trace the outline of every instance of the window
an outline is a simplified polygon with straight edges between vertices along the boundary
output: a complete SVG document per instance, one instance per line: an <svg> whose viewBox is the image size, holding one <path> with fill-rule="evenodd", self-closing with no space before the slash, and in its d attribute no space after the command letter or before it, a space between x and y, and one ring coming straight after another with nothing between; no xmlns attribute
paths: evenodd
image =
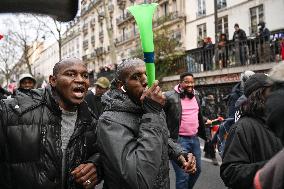
<svg viewBox="0 0 284 189"><path fill-rule="evenodd" d="M126 28L122 28L122 40L124 41L126 37Z"/></svg>
<svg viewBox="0 0 284 189"><path fill-rule="evenodd" d="M103 32L103 22L100 22L99 33Z"/></svg>
<svg viewBox="0 0 284 189"><path fill-rule="evenodd" d="M125 9L121 9L122 14L121 14L123 19L126 18L126 13Z"/></svg>
<svg viewBox="0 0 284 189"><path fill-rule="evenodd" d="M206 7L205 0L198 0L198 9L197 16L201 16L206 15Z"/></svg>
<svg viewBox="0 0 284 189"><path fill-rule="evenodd" d="M223 16L225 17L218 18L218 34L224 33L226 34L227 38L229 38L228 23L228 16Z"/></svg>
<svg viewBox="0 0 284 189"><path fill-rule="evenodd" d="M217 0L217 8L220 9L227 7L227 3L226 0Z"/></svg>
<svg viewBox="0 0 284 189"><path fill-rule="evenodd" d="M259 6L251 8L250 11L251 26L250 30L251 34L256 34L258 32L257 28L257 24L262 21L264 21L264 14L263 5L259 5Z"/></svg>
<svg viewBox="0 0 284 189"><path fill-rule="evenodd" d="M136 26L136 25L137 24L133 23L133 33L135 37L137 33L136 28L137 30Z"/></svg>
<svg viewBox="0 0 284 189"><path fill-rule="evenodd" d="M174 13L175 12L179 11L177 9L177 4L176 0L173 0L172 5Z"/></svg>
<svg viewBox="0 0 284 189"><path fill-rule="evenodd" d="M168 3L167 2L163 4L162 7L164 15L165 16L169 15L168 14Z"/></svg>
<svg viewBox="0 0 284 189"><path fill-rule="evenodd" d="M205 24L198 25L197 28L197 40L198 42L206 37L207 37L207 33L206 24L204 23Z"/></svg>

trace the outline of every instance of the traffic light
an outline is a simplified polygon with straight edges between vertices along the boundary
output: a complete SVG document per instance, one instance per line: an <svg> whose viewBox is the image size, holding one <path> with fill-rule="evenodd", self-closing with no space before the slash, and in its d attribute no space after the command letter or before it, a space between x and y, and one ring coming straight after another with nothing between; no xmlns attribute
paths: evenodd
<svg viewBox="0 0 284 189"><path fill-rule="evenodd" d="M0 13L32 13L48 15L56 19L56 20L65 22L66 21L71 21L76 16L78 8L78 0L0 0Z"/></svg>

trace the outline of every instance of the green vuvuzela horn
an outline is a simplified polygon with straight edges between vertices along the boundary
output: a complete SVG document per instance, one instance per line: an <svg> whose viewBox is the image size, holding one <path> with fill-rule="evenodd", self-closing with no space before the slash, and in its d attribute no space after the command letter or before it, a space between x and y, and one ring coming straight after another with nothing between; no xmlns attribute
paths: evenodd
<svg viewBox="0 0 284 189"><path fill-rule="evenodd" d="M127 9L134 17L138 26L140 33L140 37L144 54L144 60L146 64L146 70L147 76L148 86L152 86L155 80L155 74L154 53L153 33L152 26L152 18L158 4L156 3L153 3L149 4L145 4L135 5L127 8Z"/></svg>

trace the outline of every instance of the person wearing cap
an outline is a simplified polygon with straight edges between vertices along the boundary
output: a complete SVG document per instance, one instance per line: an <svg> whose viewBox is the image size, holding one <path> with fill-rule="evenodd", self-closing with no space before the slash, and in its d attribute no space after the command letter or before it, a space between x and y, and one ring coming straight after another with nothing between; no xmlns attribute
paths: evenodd
<svg viewBox="0 0 284 189"><path fill-rule="evenodd" d="M272 80L267 75L260 73L256 73L245 82L244 93L247 98L247 101L241 105L242 113L241 117L231 128L227 140L224 151L222 164L220 168L220 175L226 186L235 189L248 189L253 187L253 179L258 169L262 168L269 159L283 148L281 141L271 130L266 124L265 119L265 102L270 93L271 88L273 84Z"/></svg>
<svg viewBox="0 0 284 189"><path fill-rule="evenodd" d="M31 95L30 90L34 89L36 85L36 79L30 74L21 74L19 80L19 86L13 94L12 97L16 97L14 96L22 94Z"/></svg>
<svg viewBox="0 0 284 189"><path fill-rule="evenodd" d="M104 109L104 105L102 104L101 99L102 95L109 89L110 85L110 81L105 77L102 77L98 78L95 84L95 95L92 91L88 91L86 96L85 99L85 100L88 104L88 105L93 112L97 117L98 118L102 113Z"/></svg>
<svg viewBox="0 0 284 189"><path fill-rule="evenodd" d="M19 87L18 89L22 90L22 89L26 90L30 90L35 88L36 84L36 81L34 77L30 74L23 74L20 76L19 83Z"/></svg>

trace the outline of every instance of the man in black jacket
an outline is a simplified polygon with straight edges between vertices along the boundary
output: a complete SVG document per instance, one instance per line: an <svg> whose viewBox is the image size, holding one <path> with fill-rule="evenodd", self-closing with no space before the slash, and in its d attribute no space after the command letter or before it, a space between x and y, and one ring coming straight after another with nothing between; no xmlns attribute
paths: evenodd
<svg viewBox="0 0 284 189"><path fill-rule="evenodd" d="M201 112L201 106L197 91L194 90L194 76L190 73L185 73L180 76L180 83L171 91L165 92L166 99L166 103L164 109L166 116L167 125L170 132L171 138L176 139L187 152L193 153L196 158L196 164L197 170L195 174L189 175L185 173L173 162L173 166L175 170L176 174L176 189L192 189L199 176L201 171L201 154L200 145L199 141L198 136L205 140L207 140L205 129L203 116Z"/></svg>
<svg viewBox="0 0 284 189"><path fill-rule="evenodd" d="M238 64L245 65L246 59L246 43L247 37L245 31L241 29L237 23L234 26L235 31L233 35L233 40L235 44L235 49L234 47L235 52L236 62Z"/></svg>
<svg viewBox="0 0 284 189"><path fill-rule="evenodd" d="M102 95L109 89L110 85L110 84L109 80L105 77L102 77L98 78L95 84L95 95L92 91L88 91L86 97L85 96L85 101L87 102L89 107L90 107L92 111L96 116L98 118L102 113L104 109L104 105L102 104L101 99Z"/></svg>
<svg viewBox="0 0 284 189"><path fill-rule="evenodd" d="M165 102L165 98L156 82L147 90L147 81L145 63L139 59L127 59L117 66L116 77L110 90L103 95L102 100L106 105L105 110L98 120L97 133L98 137L97 139L101 154L101 158L104 170L104 189L169 189L169 164L168 162L169 156L181 164L190 173L194 172L195 164L192 154L188 155L187 163L178 149L173 151L173 142L169 140L168 131L165 120L165 116L162 108Z"/></svg>
<svg viewBox="0 0 284 189"><path fill-rule="evenodd" d="M53 74L49 79L50 86L44 89L32 90L30 95L21 93L14 98L2 101L0 105L0 189L68 189L93 188L97 181L97 170L95 165L98 160L98 155L94 146L96 121L88 108L87 104L83 101L89 85L89 82L87 69L81 60L73 58L63 60L55 65L53 70Z"/></svg>
<svg viewBox="0 0 284 189"><path fill-rule="evenodd" d="M259 62L266 63L270 61L270 32L268 28L266 27L266 23L262 21L258 24L258 28L259 30L257 34L258 44L258 54Z"/></svg>
<svg viewBox="0 0 284 189"><path fill-rule="evenodd" d="M23 93L27 95L28 95L32 94L30 93L32 89L35 89L36 85L36 79L30 74L21 74L19 80L19 85L17 89L15 90L11 96L13 98L17 95L22 95L18 93Z"/></svg>

